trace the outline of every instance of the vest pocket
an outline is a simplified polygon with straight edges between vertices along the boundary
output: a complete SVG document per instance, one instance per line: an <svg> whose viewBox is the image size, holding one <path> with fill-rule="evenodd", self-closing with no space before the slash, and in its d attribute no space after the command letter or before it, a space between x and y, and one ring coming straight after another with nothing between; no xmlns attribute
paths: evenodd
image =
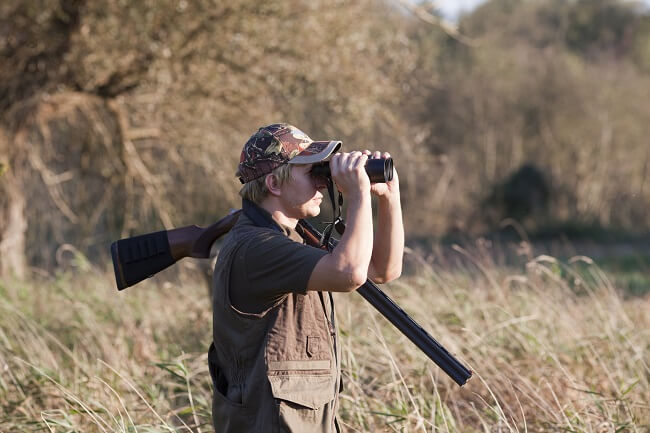
<svg viewBox="0 0 650 433"><path fill-rule="evenodd" d="M212 412L213 426L216 433L223 432L232 432L230 431L244 432L253 431L253 423L255 419L254 413L246 406L230 399L224 394L222 389L215 388L213 392Z"/></svg>
<svg viewBox="0 0 650 433"><path fill-rule="evenodd" d="M219 392L215 391L213 396L212 413L213 426L215 433L238 431L236 432L248 432L254 430L253 423L255 420L255 413L250 411L247 407L233 402L229 400Z"/></svg>
<svg viewBox="0 0 650 433"><path fill-rule="evenodd" d="M240 431L244 432L253 431L254 414L248 407L241 403L241 397L243 394L241 386L233 387L227 380L216 360L214 345L211 345L208 356L209 364L209 369L214 388L213 392L212 411L213 427L217 433L223 432Z"/></svg>
<svg viewBox="0 0 650 433"><path fill-rule="evenodd" d="M273 396L276 402L277 412L277 427L273 431L291 432L331 431L328 429L323 431L323 427L328 425L333 417L333 404L329 404L335 399L334 381L331 375L319 375L315 376L305 375L280 375L269 377Z"/></svg>
<svg viewBox="0 0 650 433"><path fill-rule="evenodd" d="M332 401L335 397L335 389L334 378L330 375L278 375L268 377L271 387L273 396L277 399L287 401L305 408L315 410Z"/></svg>

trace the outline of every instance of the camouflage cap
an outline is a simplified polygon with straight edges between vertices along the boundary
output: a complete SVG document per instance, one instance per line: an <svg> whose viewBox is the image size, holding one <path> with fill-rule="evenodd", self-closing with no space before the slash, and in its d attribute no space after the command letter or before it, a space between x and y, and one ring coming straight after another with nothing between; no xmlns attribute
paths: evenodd
<svg viewBox="0 0 650 433"><path fill-rule="evenodd" d="M302 131L292 125L281 123L264 126L250 137L243 147L238 168L238 173L241 183L246 183L269 173L282 164L308 164L322 161L338 150L341 146L341 141L314 141ZM293 158L290 156L298 152Z"/></svg>

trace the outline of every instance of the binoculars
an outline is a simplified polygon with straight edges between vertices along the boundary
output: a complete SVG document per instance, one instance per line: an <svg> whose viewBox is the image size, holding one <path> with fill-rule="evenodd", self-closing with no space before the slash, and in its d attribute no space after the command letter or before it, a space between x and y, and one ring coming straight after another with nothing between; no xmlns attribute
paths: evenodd
<svg viewBox="0 0 650 433"><path fill-rule="evenodd" d="M385 159L368 159L365 168L366 172L368 175L371 183L384 183L393 179L393 158L387 158ZM331 177L331 173L328 160L317 164L314 164L310 172L314 176L320 176Z"/></svg>

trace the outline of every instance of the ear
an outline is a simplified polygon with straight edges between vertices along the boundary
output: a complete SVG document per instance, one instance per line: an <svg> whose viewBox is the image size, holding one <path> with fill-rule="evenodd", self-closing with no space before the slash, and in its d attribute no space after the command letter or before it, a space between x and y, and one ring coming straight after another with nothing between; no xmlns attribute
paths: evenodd
<svg viewBox="0 0 650 433"><path fill-rule="evenodd" d="M274 196L278 196L281 195L281 188L279 182L277 178L274 174L268 174L265 178L265 183L266 187L270 194Z"/></svg>

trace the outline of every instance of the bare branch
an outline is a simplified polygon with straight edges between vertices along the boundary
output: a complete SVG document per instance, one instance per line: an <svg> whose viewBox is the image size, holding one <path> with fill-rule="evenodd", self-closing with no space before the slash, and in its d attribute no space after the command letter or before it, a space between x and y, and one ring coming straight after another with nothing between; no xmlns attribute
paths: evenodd
<svg viewBox="0 0 650 433"><path fill-rule="evenodd" d="M446 34L459 42L472 47L477 47L478 45L477 41L460 33L456 26L431 13L421 6L414 3L408 0L397 0L400 4L410 11L416 16L423 21L439 28Z"/></svg>

